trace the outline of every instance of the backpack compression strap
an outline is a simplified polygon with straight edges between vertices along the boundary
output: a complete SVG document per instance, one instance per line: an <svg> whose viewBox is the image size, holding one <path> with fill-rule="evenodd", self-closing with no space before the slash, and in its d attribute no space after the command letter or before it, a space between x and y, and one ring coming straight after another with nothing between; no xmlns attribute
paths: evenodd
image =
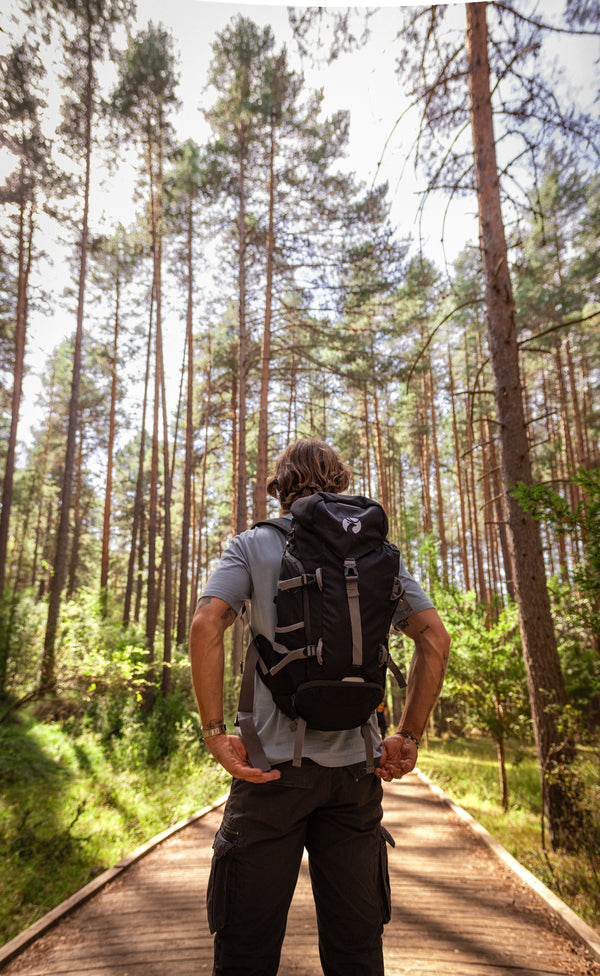
<svg viewBox="0 0 600 976"><path fill-rule="evenodd" d="M240 730L242 739L252 766L266 772L272 768L263 749L253 718L254 686L256 666L266 669L258 650L255 638L248 647L244 664L238 708L237 724ZM291 530L291 524L288 518L281 517L277 519L265 520L257 523L252 528L262 525L269 525L278 530L287 538Z"/></svg>
<svg viewBox="0 0 600 976"><path fill-rule="evenodd" d="M270 770L271 766L265 754L253 719L254 683L256 667L263 664L254 638L248 648L243 670L238 709L237 723L241 733L242 739L252 766L266 772Z"/></svg>
<svg viewBox="0 0 600 976"><path fill-rule="evenodd" d="M355 559L345 559L344 564L344 570L352 637L352 666L362 666L363 660L362 630L358 582L358 571Z"/></svg>

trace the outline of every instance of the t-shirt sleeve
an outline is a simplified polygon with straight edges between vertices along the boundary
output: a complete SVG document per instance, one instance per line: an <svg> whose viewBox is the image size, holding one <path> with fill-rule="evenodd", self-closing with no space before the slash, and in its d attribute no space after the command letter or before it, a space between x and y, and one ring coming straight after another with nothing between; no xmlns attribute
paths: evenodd
<svg viewBox="0 0 600 976"><path fill-rule="evenodd" d="M409 572L401 559L400 562L400 576L405 590L404 597L399 603L392 620L392 626L396 629L400 629L407 619L412 615L427 609L434 609L433 603L420 585Z"/></svg>
<svg viewBox="0 0 600 976"><path fill-rule="evenodd" d="M245 601L250 600L252 593L252 582L247 555L237 535L231 541L225 550L218 564L208 580L202 592L201 597L215 597L223 600L238 614Z"/></svg>

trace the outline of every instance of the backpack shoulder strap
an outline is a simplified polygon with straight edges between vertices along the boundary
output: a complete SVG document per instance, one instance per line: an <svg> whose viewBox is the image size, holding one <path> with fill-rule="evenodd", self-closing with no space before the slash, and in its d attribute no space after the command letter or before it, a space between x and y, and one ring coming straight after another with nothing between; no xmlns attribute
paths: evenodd
<svg viewBox="0 0 600 976"><path fill-rule="evenodd" d="M265 525L270 526L278 530L287 537L291 533L292 527L292 523L290 519L286 517L280 517L278 518L268 519L259 521L253 524L252 528L254 528Z"/></svg>

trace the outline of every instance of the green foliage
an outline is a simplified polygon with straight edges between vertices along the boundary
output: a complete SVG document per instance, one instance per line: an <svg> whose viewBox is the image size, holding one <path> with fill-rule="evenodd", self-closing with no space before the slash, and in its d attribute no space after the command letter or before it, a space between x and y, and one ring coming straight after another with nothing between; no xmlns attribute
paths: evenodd
<svg viewBox="0 0 600 976"><path fill-rule="evenodd" d="M574 576L574 582L579 591L579 599L576 588L573 593L573 601L581 618L596 636L596 640L600 641L600 469L588 470L581 467L572 477L572 483L580 489L580 499L575 506L549 486L537 484L527 486L522 483L514 488L513 493L524 509L537 519L551 524L558 534L571 534L581 539L584 553L583 559Z"/></svg>
<svg viewBox="0 0 600 976"><path fill-rule="evenodd" d="M102 735L75 724L37 723L21 712L18 723L0 725L0 942L8 940L105 869L172 823L184 819L225 792L228 778L180 719L177 709L171 702L157 723L125 725L122 740L137 740L137 749L111 751ZM147 764L148 745L156 740L156 727L160 726L163 745L167 724L180 733L167 733L170 756Z"/></svg>
<svg viewBox="0 0 600 976"><path fill-rule="evenodd" d="M0 672L2 679L0 686L0 697L9 692L12 696L19 697L30 692L35 686L40 667L44 620L39 605L30 589L5 599L0 610Z"/></svg>
<svg viewBox="0 0 600 976"><path fill-rule="evenodd" d="M173 36L161 25L150 24L130 39L127 50L119 57L120 76L113 94L113 108L139 138L143 137L159 142L164 136L166 124L165 113L177 106L176 90L178 82L175 66Z"/></svg>
<svg viewBox="0 0 600 976"><path fill-rule="evenodd" d="M491 608L478 603L474 595L442 590L435 595L436 605L452 638L452 648L443 694L451 699L456 710L455 720L465 731L487 733L497 740L509 736L530 736L529 710L525 671L522 655L516 605L509 602L505 608L494 613Z"/></svg>
<svg viewBox="0 0 600 976"><path fill-rule="evenodd" d="M587 609L582 613L581 601L577 599L573 586L552 577L548 582L558 647L572 722L574 727L569 730L577 738L584 734L586 728L593 729L597 724L600 714L600 658L590 639Z"/></svg>

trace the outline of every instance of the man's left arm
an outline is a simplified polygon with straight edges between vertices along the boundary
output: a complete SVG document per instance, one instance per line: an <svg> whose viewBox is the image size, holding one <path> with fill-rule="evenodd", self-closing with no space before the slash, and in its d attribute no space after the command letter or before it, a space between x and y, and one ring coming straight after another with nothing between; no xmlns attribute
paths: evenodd
<svg viewBox="0 0 600 976"><path fill-rule="evenodd" d="M416 764L418 746L430 715L441 691L446 671L450 645L450 637L436 609L427 609L411 615L404 631L414 642L415 647L409 671L406 700L397 733L383 740L383 752L377 774L381 778L387 781L400 777L411 771ZM401 735L401 730L407 734Z"/></svg>

